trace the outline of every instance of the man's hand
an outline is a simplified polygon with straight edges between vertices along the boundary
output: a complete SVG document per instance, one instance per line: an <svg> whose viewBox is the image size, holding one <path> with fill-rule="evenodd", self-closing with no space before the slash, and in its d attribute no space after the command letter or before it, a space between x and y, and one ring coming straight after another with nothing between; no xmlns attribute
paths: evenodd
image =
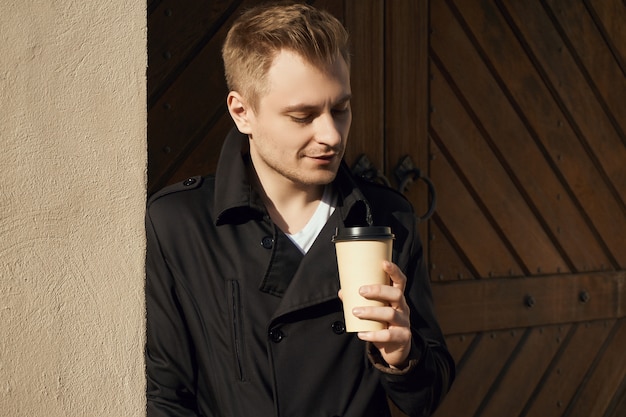
<svg viewBox="0 0 626 417"><path fill-rule="evenodd" d="M391 285L367 285L360 288L360 294L365 298L383 302L386 306L380 307L357 307L352 310L353 314L362 319L375 320L388 323L388 328L380 331L364 332L359 332L358 337L362 340L372 342L380 352L384 360L392 367L403 368L408 364L408 357L411 347L410 312L404 294L407 279L404 273L393 263L385 261L382 267L391 279Z"/></svg>

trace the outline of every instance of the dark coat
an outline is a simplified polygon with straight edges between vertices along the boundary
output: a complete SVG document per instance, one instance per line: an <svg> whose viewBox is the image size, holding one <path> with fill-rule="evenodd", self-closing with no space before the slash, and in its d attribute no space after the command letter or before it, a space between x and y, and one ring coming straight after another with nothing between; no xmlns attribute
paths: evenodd
<svg viewBox="0 0 626 417"><path fill-rule="evenodd" d="M195 177L163 190L150 199L147 212L147 281L146 285L147 325L146 355L148 416L199 416L264 417L343 416L348 417L389 416L387 396L410 416L428 415L447 391L453 378L454 366L434 316L430 289L413 211L406 199L388 188L354 179L343 164L334 183L340 196L337 208L307 254L303 255L271 221L260 199L247 180L247 159L241 151L245 137L232 131L223 148L215 177ZM411 311L413 342L410 365L404 371L388 368L374 347L345 332L341 303L337 296L339 282L332 237L336 227L368 224L390 226L395 234L393 259L408 276L406 295Z"/></svg>

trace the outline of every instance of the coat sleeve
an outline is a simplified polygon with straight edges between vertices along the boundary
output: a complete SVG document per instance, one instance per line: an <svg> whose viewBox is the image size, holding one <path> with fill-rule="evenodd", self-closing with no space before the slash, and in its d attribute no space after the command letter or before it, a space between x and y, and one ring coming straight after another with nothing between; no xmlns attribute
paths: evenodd
<svg viewBox="0 0 626 417"><path fill-rule="evenodd" d="M148 209L146 217L146 234L147 242L146 265L146 342L145 353L147 384L147 417L189 417L196 416L195 373L193 345L192 345L179 301L180 288L175 285L174 277L168 265Z"/></svg>
<svg viewBox="0 0 626 417"><path fill-rule="evenodd" d="M400 265L407 277L407 285L405 296L411 312L412 347L409 357L409 365L404 369L394 369L389 367L373 344L369 343L367 350L369 359L380 372L381 382L388 396L400 410L412 417L430 416L441 402L448 391L455 376L455 364L447 349L444 338L435 316L429 277L423 255L422 247L415 221L413 229L413 238L408 244L408 255Z"/></svg>

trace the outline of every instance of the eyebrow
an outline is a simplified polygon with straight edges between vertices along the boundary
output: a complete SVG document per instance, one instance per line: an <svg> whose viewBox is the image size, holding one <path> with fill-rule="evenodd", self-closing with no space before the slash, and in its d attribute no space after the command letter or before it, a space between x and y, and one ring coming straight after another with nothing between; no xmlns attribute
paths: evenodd
<svg viewBox="0 0 626 417"><path fill-rule="evenodd" d="M296 104L287 106L283 109L283 113L298 112L307 112L316 111L321 107L317 105L306 104L302 103L303 104ZM341 104L351 100L352 94L347 94L343 96L333 104L333 107L339 104Z"/></svg>

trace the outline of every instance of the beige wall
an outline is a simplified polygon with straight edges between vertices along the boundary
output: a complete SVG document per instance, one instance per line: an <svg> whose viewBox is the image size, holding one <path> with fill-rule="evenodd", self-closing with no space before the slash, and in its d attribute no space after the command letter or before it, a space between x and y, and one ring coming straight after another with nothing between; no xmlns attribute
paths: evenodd
<svg viewBox="0 0 626 417"><path fill-rule="evenodd" d="M146 163L145 88L146 46L145 1L1 0L0 27L0 416L139 416L144 414L143 335L143 216Z"/></svg>

